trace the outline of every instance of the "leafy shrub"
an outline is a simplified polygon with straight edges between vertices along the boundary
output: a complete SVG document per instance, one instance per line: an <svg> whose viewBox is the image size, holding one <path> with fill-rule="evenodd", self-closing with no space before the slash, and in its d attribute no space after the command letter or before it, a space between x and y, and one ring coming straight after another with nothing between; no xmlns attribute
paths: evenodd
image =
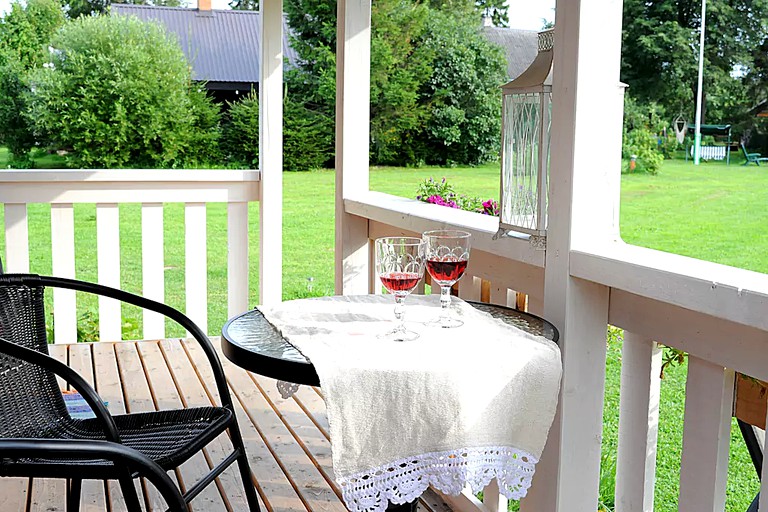
<svg viewBox="0 0 768 512"><path fill-rule="evenodd" d="M320 111L312 110L288 95L284 102L284 141L283 145L284 171L307 171L321 168L333 158L333 138L334 122Z"/></svg>
<svg viewBox="0 0 768 512"><path fill-rule="evenodd" d="M0 143L8 148L10 155L10 166L16 168L27 168L32 166L29 152L34 146L35 141L32 129L23 113L26 111L28 86L25 79L25 75L20 63L8 54L0 55Z"/></svg>
<svg viewBox="0 0 768 512"><path fill-rule="evenodd" d="M658 145L656 135L643 128L636 128L629 132L625 137L625 149L630 159L626 169L627 172L657 174L663 162L664 158L663 154L657 149Z"/></svg>
<svg viewBox="0 0 768 512"><path fill-rule="evenodd" d="M201 128L210 118L210 104L190 97L190 68L177 41L168 36L160 24L142 22L134 17L114 16L82 17L65 25L52 39L51 65L34 73L31 116L40 135L46 137L56 147L69 150L73 165L85 167L176 167L186 165L186 159L195 157L196 151L191 146L201 140Z"/></svg>
<svg viewBox="0 0 768 512"><path fill-rule="evenodd" d="M193 129L189 135L190 139L185 152L185 161L187 165L194 164L204 164L221 160L219 144L221 137L221 129L220 125L221 115L220 107L208 96L204 87L200 84L191 83L188 94L190 102L190 107L193 118L192 123Z"/></svg>
<svg viewBox="0 0 768 512"><path fill-rule="evenodd" d="M324 166L333 156L331 151L332 145L333 121L320 113L307 108L301 103L292 100L289 94L284 101L283 168L287 171L304 171L318 169ZM231 103L223 133L222 147L229 160L234 163L255 168L259 166L259 105L258 96L254 91L237 102Z"/></svg>
<svg viewBox="0 0 768 512"><path fill-rule="evenodd" d="M230 103L222 133L222 150L230 162L252 168L257 168L259 164L259 107L258 94L253 90L238 101Z"/></svg>
<svg viewBox="0 0 768 512"><path fill-rule="evenodd" d="M430 108L422 132L415 136L414 142L427 163L442 164L476 164L497 159L500 149L501 99L499 86L506 80L505 62L501 49L484 38L472 20L449 12L432 11L422 43L428 54L434 55L431 77L422 85L420 92L422 99Z"/></svg>

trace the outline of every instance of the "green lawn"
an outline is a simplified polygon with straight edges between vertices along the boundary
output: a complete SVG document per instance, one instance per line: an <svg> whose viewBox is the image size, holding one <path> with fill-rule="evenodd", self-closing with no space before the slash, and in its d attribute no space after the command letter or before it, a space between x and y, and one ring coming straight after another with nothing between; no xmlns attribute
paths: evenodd
<svg viewBox="0 0 768 512"><path fill-rule="evenodd" d="M697 167L681 161L667 161L659 175L629 175L622 178L621 234L628 242L768 273L768 236L764 236L768 201L768 168L708 163ZM284 178L284 299L333 294L333 202L334 172L328 171L286 174ZM663 382L660 415L658 469L655 511L676 511L679 478L686 367L670 368ZM419 183L429 177L446 177L459 193L498 198L498 166L492 165L475 168L374 168L371 172L371 189L413 198ZM209 331L217 333L226 317L226 209L224 204L208 205ZM165 212L166 301L183 310L184 276L184 254L182 205L171 205ZM736 428L732 431L732 452L726 510L745 510L758 489L758 482ZM122 287L140 292L140 226L138 205L122 205L121 210L121 243ZM604 451L607 462L615 458L621 352L621 339L614 339L608 343L607 385L605 414ZM95 237L95 207L78 205L75 210L77 230L77 277L96 280ZM36 204L30 208L31 262L32 272L47 273L51 272L49 206ZM258 205L251 205L251 302L257 302L258 278ZM125 308L128 335L141 338L139 314ZM84 302L80 311L95 310L95 302ZM0 254L4 254L4 236L0 229ZM182 335L178 328L169 334Z"/></svg>

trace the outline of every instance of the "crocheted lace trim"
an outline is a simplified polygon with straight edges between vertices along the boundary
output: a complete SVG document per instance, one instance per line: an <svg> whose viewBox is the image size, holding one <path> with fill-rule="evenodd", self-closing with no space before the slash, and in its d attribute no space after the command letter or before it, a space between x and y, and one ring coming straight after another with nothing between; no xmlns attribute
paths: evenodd
<svg viewBox="0 0 768 512"><path fill-rule="evenodd" d="M525 496L530 486L538 460L527 452L509 447L491 446L429 453L399 460L384 466L339 480L344 500L350 512L383 512L390 501L396 505L416 500L430 485L444 494L459 495L468 483L474 492L478 492L488 485L494 477L498 480L501 493L509 499L519 499Z"/></svg>

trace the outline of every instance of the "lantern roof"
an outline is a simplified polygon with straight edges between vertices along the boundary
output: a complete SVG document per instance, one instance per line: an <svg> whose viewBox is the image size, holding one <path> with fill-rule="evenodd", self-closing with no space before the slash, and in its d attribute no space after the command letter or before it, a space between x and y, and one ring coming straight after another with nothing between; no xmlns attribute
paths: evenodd
<svg viewBox="0 0 768 512"><path fill-rule="evenodd" d="M510 93L528 91L535 88L542 89L545 87L551 87L552 79L551 75L552 69L554 41L554 28L539 32L538 37L538 53L535 59L523 73L502 87L502 93Z"/></svg>

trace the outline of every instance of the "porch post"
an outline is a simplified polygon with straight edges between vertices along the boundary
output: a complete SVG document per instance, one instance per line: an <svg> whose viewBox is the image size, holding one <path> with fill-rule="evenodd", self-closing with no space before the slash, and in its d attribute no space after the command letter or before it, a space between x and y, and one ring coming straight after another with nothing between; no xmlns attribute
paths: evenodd
<svg viewBox="0 0 768 512"><path fill-rule="evenodd" d="M282 0L262 0L261 5L261 19L262 31L260 80L259 87L260 123L259 166L261 173L261 195L259 203L260 215L259 223L260 235L259 279L259 303L264 304L279 303L282 299L282 211L283 191L282 178L283 156L283 74L282 29L283 25Z"/></svg>
<svg viewBox="0 0 768 512"><path fill-rule="evenodd" d="M339 0L337 4L336 151L335 266L335 290L337 294L366 294L371 290L371 280L369 272L370 256L367 219L345 213L344 199L369 191L369 120L370 98L370 41L371 7L370 0Z"/></svg>
<svg viewBox="0 0 768 512"><path fill-rule="evenodd" d="M562 512L596 510L598 499L609 292L606 287L571 277L569 271L569 254L571 250L617 238L620 167L622 94L619 82L622 0L558 0L556 13L548 225L544 304L544 315L560 329L564 370L558 411L528 497L523 502L521 510ZM598 148L595 143L598 134L601 142Z"/></svg>

